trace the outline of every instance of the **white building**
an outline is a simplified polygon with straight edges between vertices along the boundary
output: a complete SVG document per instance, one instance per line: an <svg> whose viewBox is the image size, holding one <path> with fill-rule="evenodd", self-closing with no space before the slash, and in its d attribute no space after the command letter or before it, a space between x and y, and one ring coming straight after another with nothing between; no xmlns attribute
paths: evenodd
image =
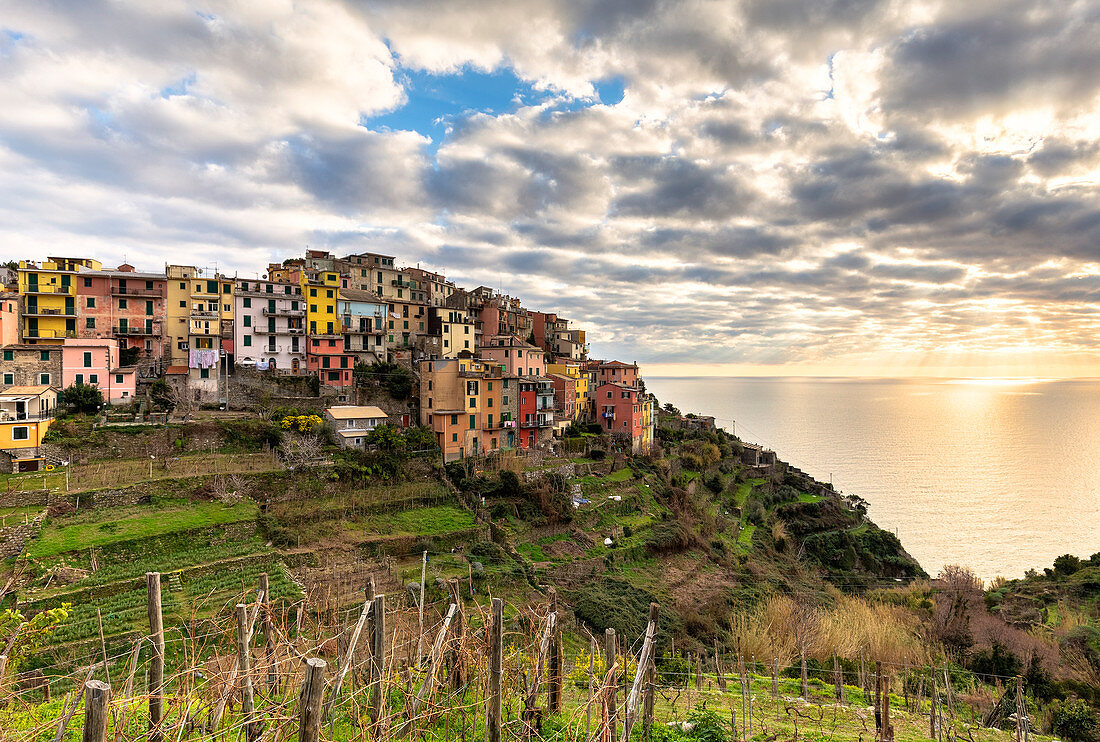
<svg viewBox="0 0 1100 742"><path fill-rule="evenodd" d="M305 305L300 286L267 281L237 279L235 296L236 322L234 330L235 363L281 374L298 375L306 373Z"/></svg>
<svg viewBox="0 0 1100 742"><path fill-rule="evenodd" d="M324 417L334 428L341 446L346 447L363 448L367 435L376 428L387 423L389 417L381 408L374 406L345 405L330 407L324 411Z"/></svg>

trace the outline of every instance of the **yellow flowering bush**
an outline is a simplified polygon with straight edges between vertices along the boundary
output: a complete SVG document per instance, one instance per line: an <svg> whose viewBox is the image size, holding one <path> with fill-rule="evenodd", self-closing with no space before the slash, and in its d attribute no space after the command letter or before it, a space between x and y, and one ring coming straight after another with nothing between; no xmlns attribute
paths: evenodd
<svg viewBox="0 0 1100 742"><path fill-rule="evenodd" d="M309 415L289 415L284 417L281 422L281 428L288 430L295 430L302 433L308 433L312 432L323 424L322 418L314 413Z"/></svg>
<svg viewBox="0 0 1100 742"><path fill-rule="evenodd" d="M579 688L587 688L589 673L589 665L590 657L587 650L582 650L575 659L573 668L566 677ZM625 682L632 683L637 670L637 662L633 656L625 656L620 653L617 657L617 661L625 676ZM596 683L600 683L606 672L602 654L598 651L592 661L592 672Z"/></svg>

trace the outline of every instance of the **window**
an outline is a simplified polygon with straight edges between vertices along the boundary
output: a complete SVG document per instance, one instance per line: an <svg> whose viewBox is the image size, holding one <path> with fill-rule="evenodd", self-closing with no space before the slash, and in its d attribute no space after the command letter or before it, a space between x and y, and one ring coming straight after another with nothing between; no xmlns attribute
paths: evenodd
<svg viewBox="0 0 1100 742"><path fill-rule="evenodd" d="M215 281L206 281L206 293L215 295L218 294L218 283Z"/></svg>
<svg viewBox="0 0 1100 742"><path fill-rule="evenodd" d="M246 308L251 308L251 298L247 297L246 297L244 298L243 299L243 307Z"/></svg>
<svg viewBox="0 0 1100 742"><path fill-rule="evenodd" d="M252 343L252 335L243 335L243 345L246 347L251 347Z"/></svg>
<svg viewBox="0 0 1100 742"><path fill-rule="evenodd" d="M453 425L457 425L457 414L452 414L451 417L450 424Z"/></svg>
<svg viewBox="0 0 1100 742"><path fill-rule="evenodd" d="M125 377L121 374L116 374L115 377L115 383L118 384L122 384Z"/></svg>
<svg viewBox="0 0 1100 742"><path fill-rule="evenodd" d="M476 426L476 415L470 415L469 418L469 428L473 430Z"/></svg>
<svg viewBox="0 0 1100 742"><path fill-rule="evenodd" d="M487 407L492 409L493 405L493 399L494 398L491 397L487 398Z"/></svg>
<svg viewBox="0 0 1100 742"><path fill-rule="evenodd" d="M49 385L51 382L49 373L43 373L39 375L39 383L42 385Z"/></svg>
<svg viewBox="0 0 1100 742"><path fill-rule="evenodd" d="M222 293L225 294L230 294L231 292L231 285L227 283L228 284L223 284L222 289Z"/></svg>
<svg viewBox="0 0 1100 742"><path fill-rule="evenodd" d="M209 377L209 369L205 368L201 368L200 370L199 368L200 374L200 378L204 379L208 379Z"/></svg>
<svg viewBox="0 0 1100 742"><path fill-rule="evenodd" d="M97 374L91 374L89 377L89 382L90 384L95 385L99 383Z"/></svg>
<svg viewBox="0 0 1100 742"><path fill-rule="evenodd" d="M119 309L127 309L128 307L128 300L126 299L119 299Z"/></svg>
<svg viewBox="0 0 1100 742"><path fill-rule="evenodd" d="M92 353L87 351L83 352L83 368L90 368L92 365Z"/></svg>
<svg viewBox="0 0 1100 742"><path fill-rule="evenodd" d="M49 351L40 351L40 360L44 361L48 361L50 360Z"/></svg>
<svg viewBox="0 0 1100 742"><path fill-rule="evenodd" d="M311 288L310 291L310 297L316 297L317 295L317 291L315 288ZM315 309L312 311L316 311Z"/></svg>
<svg viewBox="0 0 1100 742"><path fill-rule="evenodd" d="M506 405L509 403L509 398L506 394L502 399L502 403Z"/></svg>
<svg viewBox="0 0 1100 742"><path fill-rule="evenodd" d="M14 385L14 374L9 372L3 373L3 381L4 385L9 386Z"/></svg>
<svg viewBox="0 0 1100 742"><path fill-rule="evenodd" d="M74 380L76 385L83 385L84 381L84 374L75 374Z"/></svg>
<svg viewBox="0 0 1100 742"><path fill-rule="evenodd" d="M180 301L179 304L180 308L186 308L187 304L186 305L186 301Z"/></svg>
<svg viewBox="0 0 1100 742"><path fill-rule="evenodd" d="M89 308L95 308L95 298L93 297L87 297L86 302L86 307Z"/></svg>
<svg viewBox="0 0 1100 742"><path fill-rule="evenodd" d="M433 399L429 397L428 400L428 407L429 409L433 408Z"/></svg>
<svg viewBox="0 0 1100 742"><path fill-rule="evenodd" d="M322 367L326 369L330 367L330 363L331 359L327 356L323 356L322 359Z"/></svg>
<svg viewBox="0 0 1100 742"><path fill-rule="evenodd" d="M86 319L86 329L94 329L96 325L95 322L95 318L90 317Z"/></svg>
<svg viewBox="0 0 1100 742"><path fill-rule="evenodd" d="M186 290L186 283L184 282L180 282L179 287L180 290Z"/></svg>
<svg viewBox="0 0 1100 742"><path fill-rule="evenodd" d="M151 316L153 313L153 301L147 299L145 309L145 314Z"/></svg>
<svg viewBox="0 0 1100 742"><path fill-rule="evenodd" d="M223 311L227 313L231 311L231 305L227 304L223 304Z"/></svg>
<svg viewBox="0 0 1100 742"><path fill-rule="evenodd" d="M457 433L452 433L452 442L457 442L458 438Z"/></svg>
<svg viewBox="0 0 1100 742"><path fill-rule="evenodd" d="M473 409L476 405L476 398L472 397L469 400L469 407Z"/></svg>
<svg viewBox="0 0 1100 742"><path fill-rule="evenodd" d="M315 304L310 304L310 312L316 313L318 311L317 309L317 305Z"/></svg>
<svg viewBox="0 0 1100 742"><path fill-rule="evenodd" d="M3 360L10 361L14 360L14 350L3 350Z"/></svg>
<svg viewBox="0 0 1100 742"><path fill-rule="evenodd" d="M91 287L92 285L92 279L87 277L83 278L83 286L87 288Z"/></svg>
<svg viewBox="0 0 1100 742"><path fill-rule="evenodd" d="M146 283L146 289L149 290L153 290L154 286L152 280L147 280Z"/></svg>
<svg viewBox="0 0 1100 742"><path fill-rule="evenodd" d="M251 327L251 319L252 319L250 315L244 315L243 318L243 326L246 327Z"/></svg>
<svg viewBox="0 0 1100 742"><path fill-rule="evenodd" d="M334 295L332 290L327 290L326 294L329 299L333 298Z"/></svg>
<svg viewBox="0 0 1100 742"><path fill-rule="evenodd" d="M26 426L13 427L12 436L13 440L29 440L29 427Z"/></svg>

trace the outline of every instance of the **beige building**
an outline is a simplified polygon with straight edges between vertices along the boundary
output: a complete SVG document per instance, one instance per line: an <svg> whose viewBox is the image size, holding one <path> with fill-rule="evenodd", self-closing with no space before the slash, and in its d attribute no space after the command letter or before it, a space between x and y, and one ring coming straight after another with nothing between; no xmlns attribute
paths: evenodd
<svg viewBox="0 0 1100 742"><path fill-rule="evenodd" d="M388 416L380 407L373 406L341 405L328 408L324 412L324 418L334 429L337 439L341 446L346 447L363 448L366 444L367 436L377 427L387 424Z"/></svg>
<svg viewBox="0 0 1100 742"><path fill-rule="evenodd" d="M234 352L234 279L215 272L208 273L193 266L168 265L166 269L167 281L167 297L165 335L172 367L187 367L188 386L196 401L213 402L224 396L224 378L227 372L227 356Z"/></svg>

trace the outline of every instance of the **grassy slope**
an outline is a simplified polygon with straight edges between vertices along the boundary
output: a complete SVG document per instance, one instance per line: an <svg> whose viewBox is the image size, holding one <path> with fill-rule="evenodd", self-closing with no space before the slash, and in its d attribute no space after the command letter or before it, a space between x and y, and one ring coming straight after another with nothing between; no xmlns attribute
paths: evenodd
<svg viewBox="0 0 1100 742"><path fill-rule="evenodd" d="M28 549L28 554L35 559L74 550L105 545L125 540L149 538L162 534L248 520L256 517L257 505L249 500L232 506L227 506L220 503L198 503L159 507L135 506L108 510L83 510L71 516L49 519L38 538Z"/></svg>

